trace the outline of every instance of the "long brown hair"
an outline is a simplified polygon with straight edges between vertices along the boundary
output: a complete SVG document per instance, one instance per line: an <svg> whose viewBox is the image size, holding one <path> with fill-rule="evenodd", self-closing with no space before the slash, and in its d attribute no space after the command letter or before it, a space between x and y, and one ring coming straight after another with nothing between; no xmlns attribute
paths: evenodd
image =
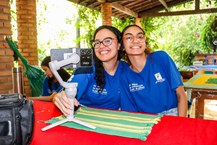
<svg viewBox="0 0 217 145"><path fill-rule="evenodd" d="M57 71L62 79L62 80L66 82L70 77L70 75L67 71L62 68ZM45 66L49 68L50 70L49 63L50 61L51 63L51 58L52 57L48 56L44 58L41 63L41 66ZM48 76L48 85L50 90L52 85L54 78L55 77L49 78Z"/></svg>
<svg viewBox="0 0 217 145"><path fill-rule="evenodd" d="M96 81L98 86L100 87L99 92L102 92L104 88L106 81L105 82L104 68L101 60L99 60L96 56L94 52L93 55L93 56L96 73L95 74L95 79ZM93 34L93 39L92 41L96 40L95 39L96 34L101 30L103 29L107 29L113 33L114 33L118 41L118 43L121 43L121 32L116 28L112 26L104 25L103 25L99 27L95 30L94 36ZM122 52L123 52L121 48L118 51L118 60L120 60L122 56ZM92 49L94 49L93 46Z"/></svg>

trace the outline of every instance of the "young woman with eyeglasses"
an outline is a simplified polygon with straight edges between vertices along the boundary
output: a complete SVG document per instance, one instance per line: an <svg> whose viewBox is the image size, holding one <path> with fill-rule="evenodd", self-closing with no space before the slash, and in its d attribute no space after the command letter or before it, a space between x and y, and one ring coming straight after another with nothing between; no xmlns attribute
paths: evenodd
<svg viewBox="0 0 217 145"><path fill-rule="evenodd" d="M122 35L123 46L130 64L130 67L126 69L121 76L123 98L121 101L121 109L127 111L143 112L152 113L160 113L170 115L187 116L187 98L185 93L181 76L174 62L171 58L166 52L162 51L151 52L146 43L145 33L142 28L136 25L129 25L123 30Z"/></svg>
<svg viewBox="0 0 217 145"><path fill-rule="evenodd" d="M94 67L87 69L82 68L78 68L75 72L71 82L78 82L78 88L77 86L78 91L76 97L77 101L81 104L86 106L116 110L120 108L120 83L119 78L122 73L128 66L127 62L120 61L121 55L121 32L117 28L110 26L104 26L99 27L95 32L93 38L92 48L94 52L93 59L94 57ZM71 112L67 109L71 109L70 103L67 98L63 95L55 95L54 102L59 109L63 112L63 114L67 115Z"/></svg>

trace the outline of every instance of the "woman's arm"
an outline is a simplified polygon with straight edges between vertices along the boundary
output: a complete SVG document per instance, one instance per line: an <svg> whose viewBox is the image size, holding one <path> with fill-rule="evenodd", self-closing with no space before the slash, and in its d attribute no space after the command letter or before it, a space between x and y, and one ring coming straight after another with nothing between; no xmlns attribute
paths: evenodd
<svg viewBox="0 0 217 145"><path fill-rule="evenodd" d="M179 86L176 90L176 92L178 100L178 116L186 117L187 116L187 112L188 106L187 97L183 86Z"/></svg>

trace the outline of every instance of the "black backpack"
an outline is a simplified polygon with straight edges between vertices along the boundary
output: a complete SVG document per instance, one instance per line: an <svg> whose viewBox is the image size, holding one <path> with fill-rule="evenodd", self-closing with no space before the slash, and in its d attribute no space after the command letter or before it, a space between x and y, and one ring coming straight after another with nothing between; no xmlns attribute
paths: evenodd
<svg viewBox="0 0 217 145"><path fill-rule="evenodd" d="M34 120L34 116L33 103L31 100L27 100L26 97L21 94L0 94L0 145L26 145L30 144L33 132Z"/></svg>

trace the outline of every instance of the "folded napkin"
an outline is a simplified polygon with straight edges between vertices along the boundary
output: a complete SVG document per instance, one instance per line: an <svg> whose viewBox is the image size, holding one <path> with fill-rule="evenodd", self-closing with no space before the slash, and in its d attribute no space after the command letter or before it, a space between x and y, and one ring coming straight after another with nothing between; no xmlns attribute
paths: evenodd
<svg viewBox="0 0 217 145"><path fill-rule="evenodd" d="M86 122L95 126L96 126L96 129L92 129L75 123L70 121L60 125L64 126L79 129L91 131L105 134L121 136L125 137L141 139L142 140L146 140L147 135L148 136L152 129L153 125L157 124L160 119L163 115L156 115L138 114L120 111L116 111L106 110L91 108L83 106L76 112L75 117L77 119ZM60 117L53 118L50 120L45 123L47 123L51 124L61 120L64 119L64 116L58 116Z"/></svg>

